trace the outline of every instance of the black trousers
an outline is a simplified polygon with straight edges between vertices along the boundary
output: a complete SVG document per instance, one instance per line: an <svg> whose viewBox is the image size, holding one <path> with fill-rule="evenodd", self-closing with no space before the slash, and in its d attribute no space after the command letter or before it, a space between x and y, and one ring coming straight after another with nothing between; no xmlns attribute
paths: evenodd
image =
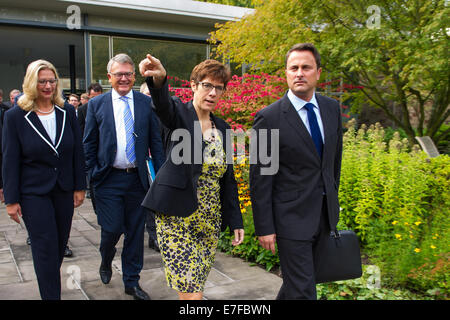
<svg viewBox="0 0 450 320"><path fill-rule="evenodd" d="M61 283L60 270L64 257L64 253L68 240L70 232L74 210L73 201L73 192L65 192L56 186L51 192L45 195L22 195L20 202L24 222L31 240L31 248L35 272L36 272L40 295L43 300L59 300L61 297Z"/></svg>
<svg viewBox="0 0 450 320"><path fill-rule="evenodd" d="M316 300L317 298L313 259L316 245L319 237L330 233L326 200L326 195L323 198L321 217L318 229L310 240L303 241L281 238L277 237L277 242L281 268L283 283L276 298L278 300Z"/></svg>
<svg viewBox="0 0 450 320"><path fill-rule="evenodd" d="M146 209L144 210L146 214L145 228L149 236L149 239L152 240L157 240L156 231L155 212L152 210Z"/></svg>

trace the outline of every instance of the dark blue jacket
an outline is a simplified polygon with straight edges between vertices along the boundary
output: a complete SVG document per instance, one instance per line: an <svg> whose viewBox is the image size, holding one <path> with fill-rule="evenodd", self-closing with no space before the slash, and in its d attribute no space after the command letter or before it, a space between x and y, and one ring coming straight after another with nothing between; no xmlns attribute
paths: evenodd
<svg viewBox="0 0 450 320"><path fill-rule="evenodd" d="M116 156L117 148L117 141L113 108L111 91L89 100L88 104L83 143L86 157L86 163L88 176L93 185L99 186L111 170L113 164ZM148 176L146 164L150 150L152 155L154 166L156 171L160 168L165 160L163 145L161 139L159 124L155 114L153 113L151 105L151 98L137 91L133 91L134 109L134 132L137 136L135 142L135 151L138 170L141 182L146 191L149 187Z"/></svg>
<svg viewBox="0 0 450 320"><path fill-rule="evenodd" d="M56 121L56 135L55 144L53 144L36 113L31 111L27 112L16 105L5 113L2 144L3 158L3 183L5 200L6 204L20 203L21 194L36 195L43 195L49 193L57 183L62 190L66 191L85 190L86 182L84 166L84 155L82 145L80 129L76 117L74 107L66 103L63 108L55 105Z"/></svg>

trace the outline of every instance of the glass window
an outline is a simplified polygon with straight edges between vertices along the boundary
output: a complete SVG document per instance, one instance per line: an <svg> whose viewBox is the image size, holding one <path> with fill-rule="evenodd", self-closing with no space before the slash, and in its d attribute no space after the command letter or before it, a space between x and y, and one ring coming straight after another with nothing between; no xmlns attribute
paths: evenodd
<svg viewBox="0 0 450 320"><path fill-rule="evenodd" d="M75 68L73 71L76 77L76 92L84 92L85 64L84 39L83 32L63 30L56 30L33 27L12 26L0 25L0 42L2 45L0 52L0 87L3 91L3 101L9 101L9 92L13 89L18 89L22 91L22 85L28 64L39 59L44 59L52 63L57 69L64 91L70 91L70 81L71 75L69 49L71 45L75 45Z"/></svg>
<svg viewBox="0 0 450 320"><path fill-rule="evenodd" d="M136 66L136 85L140 84L145 80L139 75L138 65L141 60L149 53L158 58L166 68L168 76L177 77L181 79L189 80L190 74L195 65L206 59L206 52L207 54L206 44L189 43L144 39L140 39L117 37L113 37L113 55L120 53L126 53L132 58Z"/></svg>
<svg viewBox="0 0 450 320"><path fill-rule="evenodd" d="M91 35L91 47L92 53L91 57L92 65L92 82L97 82L104 86L109 86L107 74L107 64L110 58L109 53L109 37L107 36Z"/></svg>

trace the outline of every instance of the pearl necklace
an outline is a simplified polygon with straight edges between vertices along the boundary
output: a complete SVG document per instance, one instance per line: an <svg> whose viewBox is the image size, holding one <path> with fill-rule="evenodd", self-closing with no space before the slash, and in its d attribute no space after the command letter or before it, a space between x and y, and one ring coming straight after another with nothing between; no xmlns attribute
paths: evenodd
<svg viewBox="0 0 450 320"><path fill-rule="evenodd" d="M37 109L38 112L44 114L49 114L53 112L54 110L54 105L50 111L42 111L39 109Z"/></svg>

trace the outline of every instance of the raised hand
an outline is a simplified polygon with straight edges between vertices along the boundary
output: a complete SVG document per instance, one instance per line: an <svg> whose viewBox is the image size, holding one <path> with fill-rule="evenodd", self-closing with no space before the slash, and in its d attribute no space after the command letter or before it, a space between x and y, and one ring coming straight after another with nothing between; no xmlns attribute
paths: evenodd
<svg viewBox="0 0 450 320"><path fill-rule="evenodd" d="M139 71L143 77L153 77L153 81L156 88L161 87L165 79L167 73L165 69L161 63L160 60L154 57L147 53L146 59L142 60L139 65Z"/></svg>

